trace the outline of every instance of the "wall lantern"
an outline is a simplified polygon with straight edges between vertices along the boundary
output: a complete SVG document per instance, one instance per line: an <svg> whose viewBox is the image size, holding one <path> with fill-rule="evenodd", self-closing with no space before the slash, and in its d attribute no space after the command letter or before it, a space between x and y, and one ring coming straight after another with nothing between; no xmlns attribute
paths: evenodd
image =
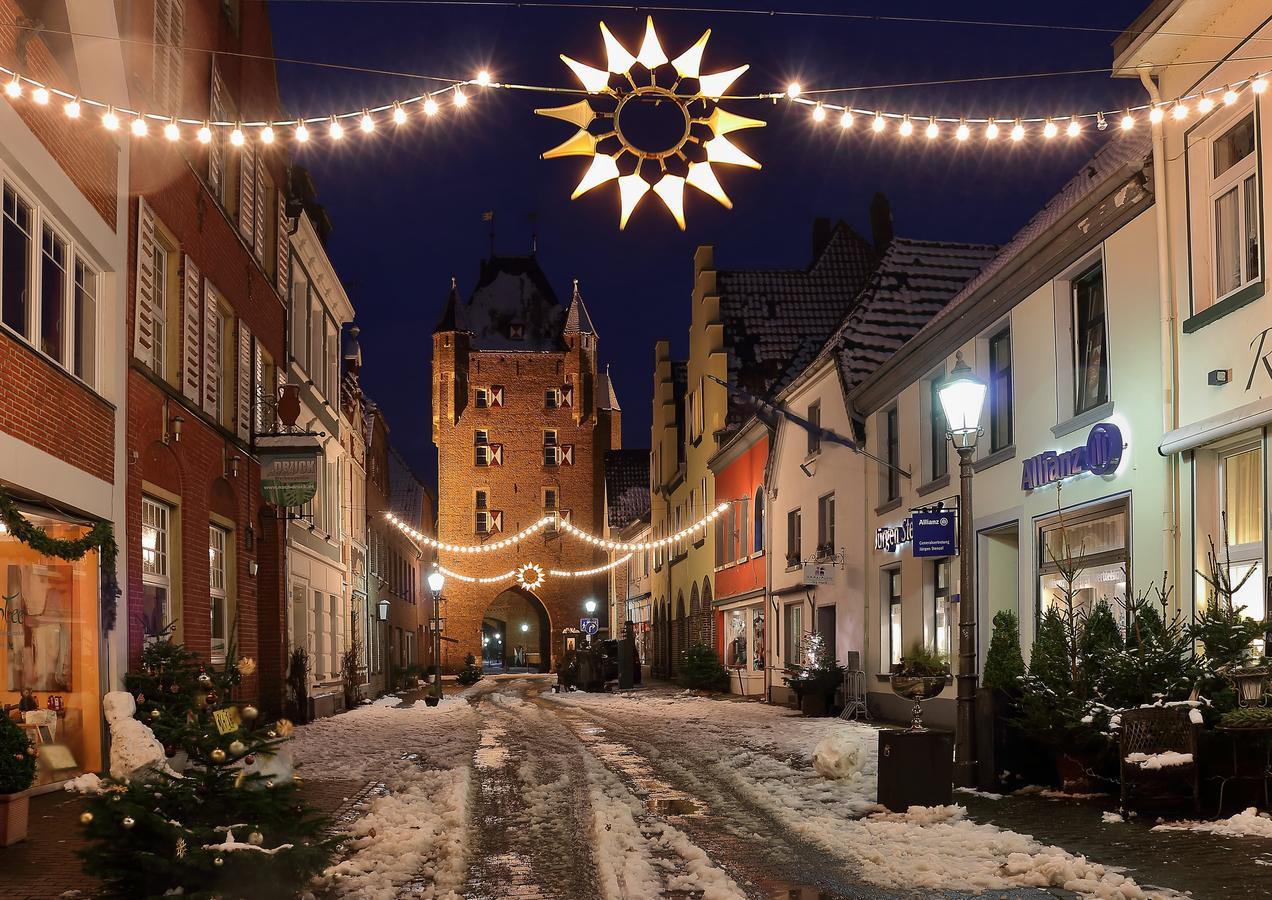
<svg viewBox="0 0 1272 900"><path fill-rule="evenodd" d="M377 605L378 619L383 622L388 620L390 603L388 599L381 599Z"/></svg>

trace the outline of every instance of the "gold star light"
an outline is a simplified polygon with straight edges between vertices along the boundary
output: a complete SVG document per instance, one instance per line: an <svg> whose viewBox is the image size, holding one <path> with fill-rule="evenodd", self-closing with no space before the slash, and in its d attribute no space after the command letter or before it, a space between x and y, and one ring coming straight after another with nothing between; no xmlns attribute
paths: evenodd
<svg viewBox="0 0 1272 900"><path fill-rule="evenodd" d="M596 68L561 55L591 97L565 106L535 110L540 115L565 121L577 129L573 135L542 155L546 159L570 156L590 156L591 162L571 197L575 199L600 185L616 181L620 199L620 228L624 228L638 205L652 190L684 231L684 190L686 183L731 209L732 203L719 182L713 165L727 164L759 169L761 165L726 137L732 132L765 125L763 121L729 112L718 105L732 83L748 69L747 65L712 74L701 74L700 65L710 30L676 59L668 59L649 16L640 50L634 55L618 41L603 22L599 24L608 60L605 69ZM653 148L638 145L623 120L623 113L642 103L669 104L679 112L684 124L678 137ZM675 73L668 88L658 84L659 72L669 66ZM645 69L649 81L638 85L633 68ZM649 181L643 171L647 167L657 169L657 180Z"/></svg>

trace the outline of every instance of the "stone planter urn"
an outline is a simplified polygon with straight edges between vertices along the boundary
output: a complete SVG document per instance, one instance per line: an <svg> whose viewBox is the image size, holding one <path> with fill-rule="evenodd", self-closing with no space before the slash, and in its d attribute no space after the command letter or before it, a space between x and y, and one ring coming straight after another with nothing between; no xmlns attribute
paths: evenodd
<svg viewBox="0 0 1272 900"><path fill-rule="evenodd" d="M926 730L922 720L921 702L938 696L945 687L947 680L945 675L929 676L915 676L894 674L890 676L890 683L894 693L913 702L913 713L910 731L922 731Z"/></svg>
<svg viewBox="0 0 1272 900"><path fill-rule="evenodd" d="M25 839L27 835L30 790L7 794L0 794L0 847L9 846Z"/></svg>

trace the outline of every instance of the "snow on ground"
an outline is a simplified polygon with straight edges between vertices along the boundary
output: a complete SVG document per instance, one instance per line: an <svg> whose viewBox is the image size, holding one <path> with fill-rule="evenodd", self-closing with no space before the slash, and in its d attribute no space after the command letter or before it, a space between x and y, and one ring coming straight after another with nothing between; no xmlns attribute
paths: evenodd
<svg viewBox="0 0 1272 900"><path fill-rule="evenodd" d="M1226 819L1208 822L1192 821L1188 820L1159 824L1153 827L1152 831L1185 831L1208 832L1223 836L1238 837L1251 836L1265 838L1272 838L1272 820L1267 813L1259 813L1255 807L1251 807Z"/></svg>
<svg viewBox="0 0 1272 900"><path fill-rule="evenodd" d="M1193 754L1173 751L1168 751L1154 754L1139 752L1129 753L1124 760L1129 763L1138 763L1141 769L1148 770L1159 770L1164 768L1187 765L1193 763Z"/></svg>
<svg viewBox="0 0 1272 900"><path fill-rule="evenodd" d="M621 695L566 694L550 696L562 705L588 708L636 728L660 729L700 760L709 761L715 775L804 838L855 865L862 878L884 887L981 891L1019 886L1056 887L1100 898L1139 898L1150 896L1123 874L1014 832L966 820L963 807L913 808L906 815L880 814L875 799L877 776L877 732L867 725L831 719L804 718L774 706L635 692ZM810 752L828 739L851 741L865 750L859 778L832 780L819 775L810 763Z"/></svg>

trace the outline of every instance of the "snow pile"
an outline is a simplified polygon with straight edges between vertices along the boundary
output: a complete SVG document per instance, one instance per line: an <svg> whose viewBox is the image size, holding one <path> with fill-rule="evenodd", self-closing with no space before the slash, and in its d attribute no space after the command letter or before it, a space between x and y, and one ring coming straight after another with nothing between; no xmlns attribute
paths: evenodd
<svg viewBox="0 0 1272 900"><path fill-rule="evenodd" d="M69 792L76 792L86 794L94 794L98 792L100 788L100 779L98 775L94 773L85 773L77 777L68 781L64 785L64 789Z"/></svg>
<svg viewBox="0 0 1272 900"><path fill-rule="evenodd" d="M523 700L515 695L499 692L495 692L486 696L497 705L506 708L511 708L520 707L525 705Z"/></svg>
<svg viewBox="0 0 1272 900"><path fill-rule="evenodd" d="M1204 717L1199 708L1192 708L1189 712L1189 719L1192 724L1201 725L1204 723Z"/></svg>
<svg viewBox="0 0 1272 900"><path fill-rule="evenodd" d="M1155 754L1149 754L1138 752L1128 754L1125 758L1126 763L1138 763L1141 769L1150 770L1158 770L1166 768L1192 764L1194 756L1190 753L1181 753L1174 750Z"/></svg>
<svg viewBox="0 0 1272 900"><path fill-rule="evenodd" d="M1255 807L1251 807L1229 818L1212 822L1184 821L1160 824L1153 827L1152 831L1183 831L1208 832L1222 836L1272 838L1272 820L1267 813L1259 813Z"/></svg>
<svg viewBox="0 0 1272 900"><path fill-rule="evenodd" d="M162 744L151 729L134 717L136 710L135 698L128 691L113 691L105 694L102 706L110 731L110 773L113 778L128 780L135 774L144 775L143 770L165 771L172 774L166 763L166 754Z"/></svg>
<svg viewBox="0 0 1272 900"><path fill-rule="evenodd" d="M1117 812L1111 811L1105 811L1102 815L1102 822L1106 824L1113 824L1124 823L1125 821L1124 817Z"/></svg>
<svg viewBox="0 0 1272 900"><path fill-rule="evenodd" d="M1000 793L989 792L967 787L958 787L954 789L956 793L961 793L995 801L1003 799L1004 795Z"/></svg>
<svg viewBox="0 0 1272 900"><path fill-rule="evenodd" d="M814 769L824 777L834 779L855 779L861 772L868 754L865 748L846 731L837 731L820 740L813 752L812 761Z"/></svg>

